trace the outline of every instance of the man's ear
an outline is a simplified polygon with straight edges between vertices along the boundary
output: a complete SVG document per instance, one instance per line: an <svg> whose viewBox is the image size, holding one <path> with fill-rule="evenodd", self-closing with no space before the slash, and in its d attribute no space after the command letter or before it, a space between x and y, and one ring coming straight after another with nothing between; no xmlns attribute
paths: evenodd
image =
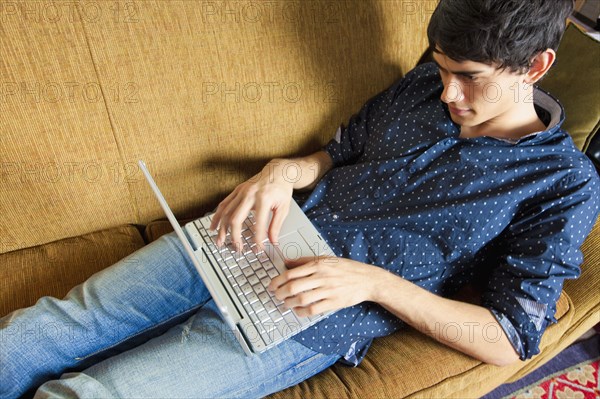
<svg viewBox="0 0 600 399"><path fill-rule="evenodd" d="M554 50L550 49L546 49L546 50L540 53L533 58L530 68L525 75L525 82L529 84L533 84L540 80L547 72L550 68L554 62L556 58L556 54Z"/></svg>

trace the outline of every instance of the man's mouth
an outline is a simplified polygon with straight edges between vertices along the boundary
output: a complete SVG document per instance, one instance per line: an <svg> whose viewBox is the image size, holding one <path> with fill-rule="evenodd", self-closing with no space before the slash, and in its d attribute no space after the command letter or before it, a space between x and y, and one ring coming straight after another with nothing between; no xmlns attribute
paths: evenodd
<svg viewBox="0 0 600 399"><path fill-rule="evenodd" d="M468 109L464 109L456 108L452 106L449 105L448 107L451 113L460 116L464 115L470 112L470 110Z"/></svg>

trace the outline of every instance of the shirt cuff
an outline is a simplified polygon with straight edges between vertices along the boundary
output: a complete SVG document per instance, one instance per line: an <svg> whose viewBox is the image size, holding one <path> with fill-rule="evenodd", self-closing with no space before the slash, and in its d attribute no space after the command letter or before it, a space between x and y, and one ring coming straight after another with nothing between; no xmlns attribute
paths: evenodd
<svg viewBox="0 0 600 399"><path fill-rule="evenodd" d="M490 308L490 310L501 326L508 338L516 352L518 353L521 360L525 360L525 356L523 347L522 342L518 333L508 318L503 314L498 312L494 309Z"/></svg>

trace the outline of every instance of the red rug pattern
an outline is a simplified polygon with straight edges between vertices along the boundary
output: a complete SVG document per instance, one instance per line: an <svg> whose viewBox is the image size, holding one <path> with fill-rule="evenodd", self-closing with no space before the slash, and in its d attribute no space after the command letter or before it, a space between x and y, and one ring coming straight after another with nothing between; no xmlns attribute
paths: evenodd
<svg viewBox="0 0 600 399"><path fill-rule="evenodd" d="M542 379L502 399L600 399L600 392L599 365L600 357L595 359L582 362L552 375L545 377Z"/></svg>

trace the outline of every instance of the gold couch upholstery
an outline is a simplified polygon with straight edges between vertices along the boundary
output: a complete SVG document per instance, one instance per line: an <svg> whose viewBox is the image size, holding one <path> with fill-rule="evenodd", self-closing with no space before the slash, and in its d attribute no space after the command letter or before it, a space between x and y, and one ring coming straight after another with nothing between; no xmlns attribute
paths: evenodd
<svg viewBox="0 0 600 399"><path fill-rule="evenodd" d="M413 67L427 46L426 25L437 1L378 0L320 1L83 1L62 2L12 1L0 3L0 207L0 316L32 304L42 295L64 296L71 287L170 230L160 209L135 162L144 158L177 216L184 221L212 209L235 185L257 172L271 158L312 153L329 140L336 128L366 101ZM336 365L313 378L272 397L387 397L454 398L478 397L504 382L518 379L548 360L600 320L600 275L594 272L600 265L600 228L598 224L583 246L585 261L581 278L567 282L557 308L558 324L549 327L541 343L542 352L532 359L502 368L481 363L410 328L374 342L365 361L356 369ZM464 289L462 299L477 302L477 293ZM576 141L583 146L588 137L581 135Z"/></svg>

